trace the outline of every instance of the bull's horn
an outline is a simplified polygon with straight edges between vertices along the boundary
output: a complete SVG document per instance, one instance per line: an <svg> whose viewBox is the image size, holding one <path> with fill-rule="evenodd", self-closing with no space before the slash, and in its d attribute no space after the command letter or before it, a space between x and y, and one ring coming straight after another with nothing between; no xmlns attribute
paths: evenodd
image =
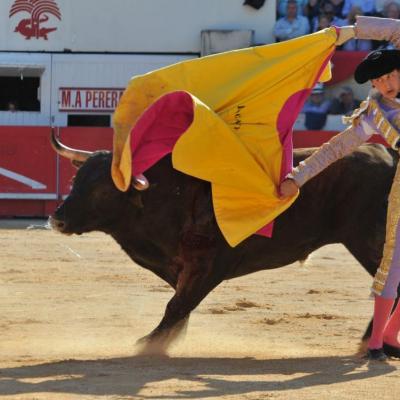
<svg viewBox="0 0 400 400"><path fill-rule="evenodd" d="M85 162L92 154L92 152L80 150L73 149L61 143L56 137L54 128L52 128L51 139L51 144L53 148L58 154L71 160L74 162L81 163Z"/></svg>
<svg viewBox="0 0 400 400"><path fill-rule="evenodd" d="M149 183L147 179L144 175L140 174L139 175L133 176L132 183L133 187L138 190L141 191L148 189L149 185Z"/></svg>

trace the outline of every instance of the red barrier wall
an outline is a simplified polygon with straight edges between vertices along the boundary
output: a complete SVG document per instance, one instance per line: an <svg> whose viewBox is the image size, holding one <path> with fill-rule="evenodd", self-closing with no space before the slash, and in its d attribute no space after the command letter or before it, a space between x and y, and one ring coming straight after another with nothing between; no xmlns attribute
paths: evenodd
<svg viewBox="0 0 400 400"><path fill-rule="evenodd" d="M58 156L51 147L49 139L51 131L50 127L14 127L0 126L0 217L28 216L33 217L43 217L52 213L57 205L70 190L71 180L76 171L69 161ZM69 127L67 128L59 128L58 133L62 142L71 147L91 151L104 149L112 150L112 128L75 128ZM294 133L293 140L295 148L304 147L317 147L328 140L338 132L330 131L299 131ZM383 140L375 134L372 141L384 144Z"/></svg>
<svg viewBox="0 0 400 400"><path fill-rule="evenodd" d="M365 57L369 53L364 51L335 51L331 61L332 67L332 79L326 83L327 86L331 85L335 85L339 83L352 77L357 66Z"/></svg>
<svg viewBox="0 0 400 400"><path fill-rule="evenodd" d="M0 198L5 196L23 199L56 199L56 155L52 150L49 141L50 128L46 127L34 127L27 129L24 127L0 127Z"/></svg>

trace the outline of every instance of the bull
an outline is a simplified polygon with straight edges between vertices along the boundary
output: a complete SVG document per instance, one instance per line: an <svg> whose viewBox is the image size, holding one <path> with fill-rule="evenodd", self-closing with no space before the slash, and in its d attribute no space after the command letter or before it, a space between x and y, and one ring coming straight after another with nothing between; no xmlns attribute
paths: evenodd
<svg viewBox="0 0 400 400"><path fill-rule="evenodd" d="M117 190L111 178L112 153L106 151L88 152L72 149L59 142L53 135L52 144L58 153L68 158L79 167L70 193L50 219L53 229L65 234L80 234L93 231L101 231L112 236L133 261L154 273L174 289L175 293L168 303L162 320L152 332L139 341L147 349L166 350L171 342L183 331L192 310L222 281L266 269L278 268L306 258L313 252L324 245L342 243L370 275L374 275L381 259L385 235L387 200L399 155L378 144L365 144L350 155L336 162L304 186L299 197L291 207L276 219L272 238L253 235L234 248L228 245L217 226L212 205L211 188L209 183L184 174L174 169L169 155L163 158L145 173L151 185L135 180L127 193ZM311 154L313 149L295 150L294 159L296 164ZM371 322L363 337L364 343L370 334Z"/></svg>

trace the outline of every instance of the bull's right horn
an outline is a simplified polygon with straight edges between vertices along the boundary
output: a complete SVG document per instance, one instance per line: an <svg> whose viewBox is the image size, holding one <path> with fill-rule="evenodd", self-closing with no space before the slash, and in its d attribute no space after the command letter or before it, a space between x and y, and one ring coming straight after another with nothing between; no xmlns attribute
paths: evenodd
<svg viewBox="0 0 400 400"><path fill-rule="evenodd" d="M69 147L61 143L56 137L54 128L52 128L51 139L51 144L53 148L58 154L71 160L75 165L84 163L93 153L88 151L78 150Z"/></svg>

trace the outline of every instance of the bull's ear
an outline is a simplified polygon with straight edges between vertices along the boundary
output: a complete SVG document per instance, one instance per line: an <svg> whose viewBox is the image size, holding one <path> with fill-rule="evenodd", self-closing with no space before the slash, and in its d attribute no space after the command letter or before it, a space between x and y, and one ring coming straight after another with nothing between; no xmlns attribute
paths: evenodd
<svg viewBox="0 0 400 400"><path fill-rule="evenodd" d="M82 166L84 162L76 160L72 160L71 163L76 169L78 169Z"/></svg>

